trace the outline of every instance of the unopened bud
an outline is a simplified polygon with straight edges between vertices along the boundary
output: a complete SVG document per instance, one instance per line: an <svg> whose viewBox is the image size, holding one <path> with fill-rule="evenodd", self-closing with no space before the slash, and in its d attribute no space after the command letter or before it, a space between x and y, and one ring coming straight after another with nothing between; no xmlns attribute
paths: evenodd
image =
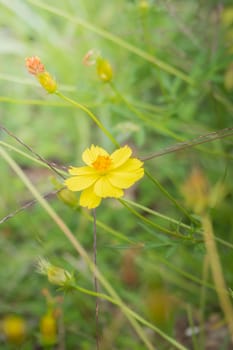
<svg viewBox="0 0 233 350"><path fill-rule="evenodd" d="M25 62L28 72L36 77L43 88L49 93L55 93L57 90L57 84L56 82L50 74L50 73L45 70L45 66L44 65L41 61L39 57L35 56L30 57L26 58Z"/></svg>
<svg viewBox="0 0 233 350"><path fill-rule="evenodd" d="M209 185L207 180L202 171L198 168L194 168L191 173L190 175L182 186L181 191L185 199L187 205L197 214L202 214L210 205L210 198Z"/></svg>
<svg viewBox="0 0 233 350"><path fill-rule="evenodd" d="M57 197L63 202L67 205L73 208L75 208L77 207L79 202L77 197L76 197L75 193L66 188L64 188L57 193Z"/></svg>
<svg viewBox="0 0 233 350"><path fill-rule="evenodd" d="M71 274L66 270L62 268L52 265L50 262L43 258L39 258L38 263L38 272L42 274L47 275L47 277L50 283L63 287L71 285L72 283L73 278Z"/></svg>
<svg viewBox="0 0 233 350"><path fill-rule="evenodd" d="M97 73L99 77L102 81L107 82L111 81L112 79L113 74L112 67L109 62L101 57L99 57L97 61L96 66Z"/></svg>
<svg viewBox="0 0 233 350"><path fill-rule="evenodd" d="M37 75L37 78L42 87L49 93L55 93L57 90L57 84L56 82L50 74L51 73L45 72L44 72Z"/></svg>
<svg viewBox="0 0 233 350"><path fill-rule="evenodd" d="M29 73L36 76L41 73L45 72L45 68L44 64L43 64L38 56L33 56L25 59L25 64L27 69Z"/></svg>
<svg viewBox="0 0 233 350"><path fill-rule="evenodd" d="M56 320L54 316L51 312L49 312L41 318L40 323L40 331L41 341L43 345L49 346L54 345L57 341L57 324Z"/></svg>

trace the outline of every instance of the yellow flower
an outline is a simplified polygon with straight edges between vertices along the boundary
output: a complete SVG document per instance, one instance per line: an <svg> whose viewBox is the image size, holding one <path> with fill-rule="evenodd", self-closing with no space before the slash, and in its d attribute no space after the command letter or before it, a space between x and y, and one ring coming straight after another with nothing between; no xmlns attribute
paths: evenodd
<svg viewBox="0 0 233 350"><path fill-rule="evenodd" d="M26 336L26 324L23 318L22 318L18 316L12 316L7 316L4 318L2 328L3 326L3 331L8 341L13 344L21 344L24 340Z"/></svg>
<svg viewBox="0 0 233 350"><path fill-rule="evenodd" d="M83 191L80 197L80 205L89 209L94 208L100 205L102 198L112 197L113 198L118 198L122 197L124 193L123 189L127 189L137 181L142 178L144 174L143 163L139 160L135 158L131 158L132 150L127 146L118 149L110 155L107 151L100 147L92 145L90 148L85 150L82 155L82 159L88 166L78 167L70 167L69 172L72 176L65 181L65 185L72 191Z"/></svg>
<svg viewBox="0 0 233 350"><path fill-rule="evenodd" d="M207 209L210 203L210 198L209 185L206 177L205 177L203 172L198 168L193 168L192 172L191 173L181 188L181 191L185 199L187 206L188 206L197 214L201 214L206 209Z"/></svg>
<svg viewBox="0 0 233 350"><path fill-rule="evenodd" d="M41 318L40 323L40 328L41 340L43 345L54 345L57 341L57 322L52 312L49 312Z"/></svg>

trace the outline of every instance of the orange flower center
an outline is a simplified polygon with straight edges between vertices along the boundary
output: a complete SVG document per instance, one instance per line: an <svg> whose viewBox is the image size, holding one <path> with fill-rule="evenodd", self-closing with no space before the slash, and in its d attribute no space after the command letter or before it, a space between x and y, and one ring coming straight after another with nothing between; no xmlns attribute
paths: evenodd
<svg viewBox="0 0 233 350"><path fill-rule="evenodd" d="M99 155L96 160L92 163L93 167L98 171L104 171L108 169L110 167L111 163L112 162L110 157L108 156L103 156Z"/></svg>

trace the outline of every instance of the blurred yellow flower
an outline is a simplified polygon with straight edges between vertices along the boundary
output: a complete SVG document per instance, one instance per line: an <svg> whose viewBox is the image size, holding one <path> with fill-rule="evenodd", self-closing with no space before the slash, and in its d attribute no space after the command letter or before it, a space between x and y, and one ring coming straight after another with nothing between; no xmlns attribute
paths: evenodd
<svg viewBox="0 0 233 350"><path fill-rule="evenodd" d="M210 201L210 196L209 185L206 177L205 177L203 172L199 168L195 167L196 168L193 168L191 173L188 177L183 185L182 184L181 191L188 207L189 207L197 214L201 214L205 209L209 207Z"/></svg>
<svg viewBox="0 0 233 350"><path fill-rule="evenodd" d="M26 336L26 324L23 318L18 316L6 316L3 321L2 326L3 332L10 343L18 345L21 344L24 340Z"/></svg>
<svg viewBox="0 0 233 350"><path fill-rule="evenodd" d="M40 331L41 341L43 345L54 345L57 341L57 321L52 312L49 312L43 316L40 321Z"/></svg>
<svg viewBox="0 0 233 350"><path fill-rule="evenodd" d="M92 146L84 151L82 155L82 159L88 166L78 167L71 167L68 172L73 176L64 181L70 191L83 191L80 197L80 205L89 209L94 208L100 205L102 198L112 197L113 198L118 198L122 197L124 193L123 189L127 189L137 181L142 178L144 174L143 163L139 160L135 158L131 158L132 150L127 146L121 147L110 155L107 151L100 147L92 145Z"/></svg>

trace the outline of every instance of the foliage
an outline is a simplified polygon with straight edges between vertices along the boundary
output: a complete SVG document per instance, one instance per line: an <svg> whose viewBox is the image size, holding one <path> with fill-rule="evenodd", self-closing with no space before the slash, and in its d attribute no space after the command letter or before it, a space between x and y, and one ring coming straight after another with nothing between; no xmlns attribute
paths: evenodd
<svg viewBox="0 0 233 350"><path fill-rule="evenodd" d="M43 204L40 195L56 191L58 195L48 195L48 203L91 257L93 248L93 213L79 207L77 203L79 197L63 188L68 166L82 166L82 152L92 144L101 146L111 154L120 145L129 145L136 157L144 161L146 176L135 186L127 190L124 199L104 199L97 211L97 266L102 275L117 294L113 296L100 280L99 331L101 335L101 349L150 349L142 339L144 333L155 349L183 348L188 349L205 349L213 335L206 332L212 318L216 317L215 332L224 329L226 349L230 342L231 316L226 316L219 292L221 283L216 281L205 231L214 235L221 272L228 298L233 284L232 273L233 224L232 209L232 143L233 79L232 68L233 8L229 1L222 1L221 7L217 1L160 1L140 0L98 1L77 1L1 0L0 6L1 71L0 75L1 131L0 147L1 191L0 218L1 222L0 317L1 321L13 314L23 319L27 329L22 349L34 349L38 344L46 348L40 325L45 317L49 316L53 326L52 342L49 346L59 349L95 349L95 295L79 290L60 290L36 272L35 264L39 256L44 256L50 262L75 277L78 286L93 291L93 268L68 240ZM48 94L25 69L25 57L39 56L56 83L53 94ZM96 65L83 65L83 58L92 49L98 50ZM9 349L15 345L9 343L1 325L0 349ZM183 336L193 325L197 325L199 333ZM141 328L138 334L129 323L138 322ZM39 195L27 188L28 179ZM24 183L17 165L22 169L26 179ZM185 318L185 330L179 323ZM129 310L119 301L118 296L123 300ZM220 338L219 349L223 342ZM212 225L213 231L207 229Z"/></svg>

